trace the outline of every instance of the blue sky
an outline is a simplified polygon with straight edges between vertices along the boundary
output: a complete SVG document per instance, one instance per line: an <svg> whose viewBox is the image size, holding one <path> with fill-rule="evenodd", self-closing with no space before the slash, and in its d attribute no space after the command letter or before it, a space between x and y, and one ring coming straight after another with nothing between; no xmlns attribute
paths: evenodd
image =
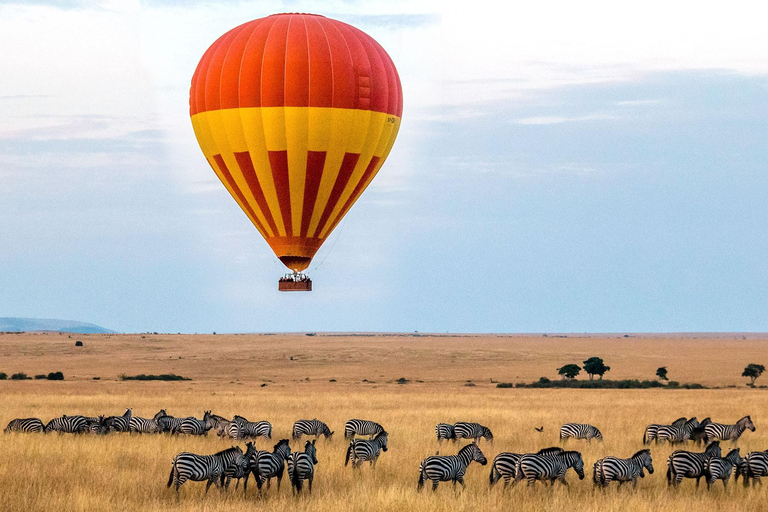
<svg viewBox="0 0 768 512"><path fill-rule="evenodd" d="M450 2L57 2L0 2L0 70L0 280L0 315L78 319L122 331L376 331L501 332L768 331L768 234L768 154L768 45L762 29L738 4L725 13L677 3L661 20L654 2L618 7L588 2L575 11L567 2L507 8L489 20L482 2L470 10ZM215 38L242 21L285 10L316 12L355 24L375 37L390 52L404 82L405 110L397 143L380 174L319 253L309 270L316 288L311 294L279 294L275 282L284 269L215 177L197 147L186 110L189 82L199 57Z"/></svg>

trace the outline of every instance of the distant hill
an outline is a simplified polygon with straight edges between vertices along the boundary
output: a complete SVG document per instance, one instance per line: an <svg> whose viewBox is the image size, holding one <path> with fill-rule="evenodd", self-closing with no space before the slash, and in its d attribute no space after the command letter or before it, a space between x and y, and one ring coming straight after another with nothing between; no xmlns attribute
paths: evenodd
<svg viewBox="0 0 768 512"><path fill-rule="evenodd" d="M83 334L102 333L113 333L115 332L97 325L88 323L68 320L28 318L4 317L0 317L0 332L20 332L43 331L51 331Z"/></svg>

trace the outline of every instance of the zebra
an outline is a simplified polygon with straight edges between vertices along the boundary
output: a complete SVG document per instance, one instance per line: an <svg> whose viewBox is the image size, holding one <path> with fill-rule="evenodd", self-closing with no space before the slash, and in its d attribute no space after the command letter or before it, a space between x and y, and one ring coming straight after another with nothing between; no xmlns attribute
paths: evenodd
<svg viewBox="0 0 768 512"><path fill-rule="evenodd" d="M87 427L86 431L93 434L98 434L103 435L107 434L109 430L107 426L106 419L103 415L98 417L92 417L86 418Z"/></svg>
<svg viewBox="0 0 768 512"><path fill-rule="evenodd" d="M265 479L267 483L269 489L273 477L277 477L277 489L279 490L281 481L284 473L285 463L291 453L288 439L283 439L274 445L273 452L258 451L250 456L249 465L260 492Z"/></svg>
<svg viewBox="0 0 768 512"><path fill-rule="evenodd" d="M516 465L522 455L517 453L507 452L501 452L493 460L489 479L490 483L490 487L493 487L502 477L504 480L504 489L512 480L514 483Z"/></svg>
<svg viewBox="0 0 768 512"><path fill-rule="evenodd" d="M488 442L493 442L493 435L490 429L478 423L458 422L453 425L456 439L473 439L476 444L480 438L485 438Z"/></svg>
<svg viewBox="0 0 768 512"><path fill-rule="evenodd" d="M766 451L762 451L750 452L744 459L742 474L744 477L744 486L748 486L750 478L752 481L752 485L759 483L762 485L760 478L768 475L768 450Z"/></svg>
<svg viewBox="0 0 768 512"><path fill-rule="evenodd" d="M262 437L268 440L271 440L272 430L272 424L268 421L263 421L251 422L241 416L235 415L232 421L240 424L241 428L241 435L248 437Z"/></svg>
<svg viewBox="0 0 768 512"><path fill-rule="evenodd" d="M690 436L690 440L694 442L697 445L701 445L703 441L706 445L707 437L705 428L708 424L712 423L711 418L707 417L700 423L699 427L693 429Z"/></svg>
<svg viewBox="0 0 768 512"><path fill-rule="evenodd" d="M586 439L589 443L594 438L601 442L603 441L603 436L599 429L589 424L567 423L560 428L560 440L564 441L569 438L582 439Z"/></svg>
<svg viewBox="0 0 768 512"><path fill-rule="evenodd" d="M644 432L643 439L643 444L651 444L652 440L658 442L657 437L657 433L659 428L669 426L680 427L685 424L688 418L682 417L674 421L671 425L651 424L647 426Z"/></svg>
<svg viewBox="0 0 768 512"><path fill-rule="evenodd" d="M311 420L297 420L292 427L292 439L295 440L301 439L302 435L315 435L317 440L320 435L324 435L326 439L330 440L334 432L330 430L328 426L323 422L315 418Z"/></svg>
<svg viewBox="0 0 768 512"><path fill-rule="evenodd" d="M682 426L678 427L671 426L664 426L659 428L657 434L657 442L661 442L665 441L674 444L681 443L690 439L693 432L701 426L696 417L693 417L685 422Z"/></svg>
<svg viewBox="0 0 768 512"><path fill-rule="evenodd" d="M474 441L461 449L457 455L447 456L436 455L427 457L420 463L419 470L419 478L417 488L418 492L423 489L425 480L432 480L432 491L436 490L440 481L452 481L454 489L458 481L465 489L464 476L468 466L474 461L478 462L482 465L487 465L487 460L480 449Z"/></svg>
<svg viewBox="0 0 768 512"><path fill-rule="evenodd" d="M218 488L222 486L224 471L238 459L243 453L240 447L232 447L211 455L199 455L188 452L182 452L174 456L167 487L175 483L175 489L178 496L180 486L188 480L197 481L207 480L206 493L214 482Z"/></svg>
<svg viewBox="0 0 768 512"><path fill-rule="evenodd" d="M246 442L246 451L243 455L236 454L231 464L224 469L224 473L222 475L222 479L225 479L224 489L228 489L232 479L235 478L237 481L235 491L239 485L240 479L244 478L244 495L247 491L247 486L250 473L250 461L251 457L255 456L257 451L253 442Z"/></svg>
<svg viewBox="0 0 768 512"><path fill-rule="evenodd" d="M574 468L580 480L584 480L583 460L580 452L547 449L535 454L525 454L519 459L515 469L515 480L519 481L525 478L528 486L534 485L537 480L549 481L554 485L554 481L559 481L564 485L568 486L565 477L568 468Z"/></svg>
<svg viewBox="0 0 768 512"><path fill-rule="evenodd" d="M736 424L731 425L727 425L716 423L709 423L705 428L706 440L731 440L735 443L746 429L748 429L754 432L756 429L749 415L738 420Z"/></svg>
<svg viewBox="0 0 768 512"><path fill-rule="evenodd" d="M241 423L235 421L231 421L224 425L219 425L217 428L217 435L220 437L226 437L237 440L239 439L246 438L245 433Z"/></svg>
<svg viewBox="0 0 768 512"><path fill-rule="evenodd" d="M207 435L207 433L216 423L211 414L211 411L205 411L203 419L199 421L197 418L191 417L183 419L174 432L189 435Z"/></svg>
<svg viewBox="0 0 768 512"><path fill-rule="evenodd" d="M706 460L711 457L721 457L721 449L717 440L707 446L704 452L691 452L680 450L673 452L669 457L667 461L667 482L668 486L678 486L681 482L683 478L695 478L697 487L699 486L700 480L704 475L704 468Z"/></svg>
<svg viewBox="0 0 768 512"><path fill-rule="evenodd" d="M291 481L292 487L294 493L301 493L303 481L307 479L310 495L312 491L312 484L314 476L314 467L318 462L316 455L316 439L312 441L306 441L304 452L295 452L291 453L287 460L288 470L288 474Z"/></svg>
<svg viewBox="0 0 768 512"><path fill-rule="evenodd" d="M106 418L105 422L106 426L109 431L122 432L129 432L129 428L130 422L132 415L132 409L128 408L125 413L121 416L111 416Z"/></svg>
<svg viewBox="0 0 768 512"><path fill-rule="evenodd" d="M4 430L4 433L14 432L31 433L42 433L45 427L40 419L36 418L19 418L11 421Z"/></svg>
<svg viewBox="0 0 768 512"><path fill-rule="evenodd" d="M619 487L630 480L635 488L636 487L638 478L644 478L644 469L647 469L649 474L654 473L651 454L649 449L645 449L637 452L628 459L622 459L610 456L598 460L594 465L594 478L595 485L599 485L604 488L608 486L612 481L619 481Z"/></svg>
<svg viewBox="0 0 768 512"><path fill-rule="evenodd" d="M724 489L727 489L727 481L730 478L734 468L738 466L741 460L739 447L730 451L724 458L716 457L711 457L705 461L704 474L707 485L707 489L710 490L713 483L718 480L722 480Z"/></svg>
<svg viewBox="0 0 768 512"><path fill-rule="evenodd" d="M363 462L369 461L374 469L381 451L388 451L387 442L388 432L381 430L372 440L352 439L346 453L345 466L347 466L351 458L353 469L359 469Z"/></svg>
<svg viewBox="0 0 768 512"><path fill-rule="evenodd" d="M455 442L457 440L454 427L453 425L445 423L438 423L435 427L436 434L438 442L440 442L443 440L450 440Z"/></svg>
<svg viewBox="0 0 768 512"><path fill-rule="evenodd" d="M88 429L86 418L80 415L71 416L63 415L62 417L51 419L44 428L44 432L46 433L54 431L61 433L85 433Z"/></svg>
<svg viewBox="0 0 768 512"><path fill-rule="evenodd" d="M156 433L161 432L160 419L166 415L164 410L160 410L152 419L148 419L134 416L132 416L129 422L129 432L136 432L141 434L146 433Z"/></svg>
<svg viewBox="0 0 768 512"><path fill-rule="evenodd" d="M344 437L350 440L355 438L355 435L369 435L371 440L377 435L385 431L381 424L369 420L351 419L346 422Z"/></svg>

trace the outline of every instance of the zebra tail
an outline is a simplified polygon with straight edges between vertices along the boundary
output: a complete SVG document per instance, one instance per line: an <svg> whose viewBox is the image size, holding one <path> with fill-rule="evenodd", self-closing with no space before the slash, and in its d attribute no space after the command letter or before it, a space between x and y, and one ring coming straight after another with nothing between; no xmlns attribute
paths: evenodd
<svg viewBox="0 0 768 512"><path fill-rule="evenodd" d="M424 474L423 465L420 465L419 472L419 478L417 486L417 491L421 491L423 489L424 485Z"/></svg>
<svg viewBox="0 0 768 512"><path fill-rule="evenodd" d="M347 452L346 451L345 464L344 462L345 468L348 464L351 456L351 454L354 448L354 441L352 441L349 446Z"/></svg>
<svg viewBox="0 0 768 512"><path fill-rule="evenodd" d="M170 488L172 484L174 479L175 469L175 461L174 459L170 473L169 479L167 483L167 487Z"/></svg>
<svg viewBox="0 0 768 512"><path fill-rule="evenodd" d="M291 472L291 480L292 484L298 492L300 492L302 487L302 483L300 478L299 477L298 472L299 474L298 467L294 467L294 471Z"/></svg>
<svg viewBox="0 0 768 512"><path fill-rule="evenodd" d="M496 465L496 460L492 465L489 477L489 481L491 487L492 486L500 479L500 473Z"/></svg>
<svg viewBox="0 0 768 512"><path fill-rule="evenodd" d="M645 430L643 436L643 444L645 445L650 444L647 438L647 430Z"/></svg>

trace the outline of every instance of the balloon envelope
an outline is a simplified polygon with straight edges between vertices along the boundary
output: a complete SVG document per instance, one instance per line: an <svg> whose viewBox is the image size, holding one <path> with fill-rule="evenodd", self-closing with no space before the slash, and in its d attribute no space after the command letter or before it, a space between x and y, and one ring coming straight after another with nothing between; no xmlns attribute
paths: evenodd
<svg viewBox="0 0 768 512"><path fill-rule="evenodd" d="M367 34L347 24L321 16L304 14L277 14L242 24L223 35L205 52L193 76L190 94L190 116L200 147L213 170L279 258L289 268L296 273L306 269L315 253L376 175L395 142L402 112L402 89L395 66L383 48Z"/></svg>

